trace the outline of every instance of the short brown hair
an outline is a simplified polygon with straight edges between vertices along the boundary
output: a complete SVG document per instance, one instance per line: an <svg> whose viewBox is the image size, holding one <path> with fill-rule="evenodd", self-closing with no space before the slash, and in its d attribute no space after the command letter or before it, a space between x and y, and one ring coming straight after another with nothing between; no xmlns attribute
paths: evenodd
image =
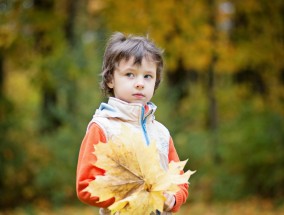
<svg viewBox="0 0 284 215"><path fill-rule="evenodd" d="M102 78L100 85L104 95L114 96L112 88L109 88L107 84L111 81L113 77L113 73L115 69L117 64L123 59L128 60L132 57L134 57L134 64L141 65L143 58L147 58L153 60L157 64L156 77L155 90L157 89L161 81L161 76L164 65L163 60L163 51L159 48L147 37L138 36L130 35L127 36L119 32L115 32L110 38L107 44L103 59L102 72L101 74Z"/></svg>

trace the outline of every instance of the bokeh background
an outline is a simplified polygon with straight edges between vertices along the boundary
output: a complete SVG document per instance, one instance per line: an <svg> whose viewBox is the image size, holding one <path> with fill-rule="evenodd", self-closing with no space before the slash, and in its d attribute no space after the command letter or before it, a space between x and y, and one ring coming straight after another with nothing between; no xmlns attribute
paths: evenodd
<svg viewBox="0 0 284 215"><path fill-rule="evenodd" d="M166 66L161 87L157 91L153 100L158 106L156 118L167 126L171 132L181 159L189 159L186 169L197 170L190 180L189 198L187 203L178 214L284 214L284 21L284 0L267 1L263 0L166 0L162 1L138 0L134 1L128 0L0 0L0 185L0 214L97 214L97 209L84 205L77 200L75 189L75 178L78 152L87 125L98 105L105 100L99 89L100 73L103 52L108 38L115 31L149 36L160 47L164 49Z"/></svg>

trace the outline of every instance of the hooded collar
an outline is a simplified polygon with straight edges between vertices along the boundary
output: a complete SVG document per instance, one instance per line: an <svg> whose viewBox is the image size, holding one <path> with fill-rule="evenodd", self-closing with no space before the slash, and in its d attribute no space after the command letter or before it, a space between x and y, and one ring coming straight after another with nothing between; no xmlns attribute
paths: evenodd
<svg viewBox="0 0 284 215"><path fill-rule="evenodd" d="M150 102L147 103L148 109L149 109L145 115L145 109L142 104L136 103L128 103L116 98L112 97L110 97L108 101L108 103L101 103L100 107L96 110L95 115L96 116L110 118L115 118L119 119L123 121L136 122L140 123L146 119L146 122L154 120L154 112L156 111L157 107L154 103Z"/></svg>

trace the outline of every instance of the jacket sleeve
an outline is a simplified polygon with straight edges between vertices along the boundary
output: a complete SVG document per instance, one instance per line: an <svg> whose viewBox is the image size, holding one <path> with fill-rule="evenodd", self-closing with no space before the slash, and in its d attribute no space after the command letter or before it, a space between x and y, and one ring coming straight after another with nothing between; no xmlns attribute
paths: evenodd
<svg viewBox="0 0 284 215"><path fill-rule="evenodd" d="M176 212L180 209L181 205L185 203L187 199L188 195L188 184L181 184L180 186L179 184L180 190L175 194L176 202L173 208L172 207L172 212ZM169 147L169 153L168 158L170 163L170 161L174 161L176 162L180 161L179 157L174 146L174 144L172 138L170 138Z"/></svg>
<svg viewBox="0 0 284 215"><path fill-rule="evenodd" d="M76 189L78 198L84 203L94 206L101 207L105 208L109 206L114 203L114 198L98 203L99 197L91 197L90 193L84 190L89 184L93 180L99 175L103 175L105 172L104 170L99 168L94 165L97 159L93 152L94 152L94 144L101 142L106 142L106 138L103 131L97 124L93 123L90 127L85 136L82 142L81 147L79 153L77 168L76 183Z"/></svg>

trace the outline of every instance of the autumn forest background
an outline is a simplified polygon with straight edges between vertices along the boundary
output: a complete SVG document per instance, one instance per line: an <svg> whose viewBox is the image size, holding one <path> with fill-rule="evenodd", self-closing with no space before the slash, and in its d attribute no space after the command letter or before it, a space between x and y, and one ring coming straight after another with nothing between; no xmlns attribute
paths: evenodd
<svg viewBox="0 0 284 215"><path fill-rule="evenodd" d="M164 50L166 66L161 86L155 94L153 101L158 107L156 118L167 126L171 132L181 160L189 159L186 169L197 170L190 180L190 185L188 202L179 214L277 214L284 213L284 22L284 0L267 1L263 0L169 0L161 1L139 0L80 0L0 0L0 191L0 214L96 214L96 210L84 205L77 200L75 189L75 179L78 151L88 123L95 110L101 102L106 100L99 91L100 71L103 51L108 38L115 30L131 34L148 35Z"/></svg>

